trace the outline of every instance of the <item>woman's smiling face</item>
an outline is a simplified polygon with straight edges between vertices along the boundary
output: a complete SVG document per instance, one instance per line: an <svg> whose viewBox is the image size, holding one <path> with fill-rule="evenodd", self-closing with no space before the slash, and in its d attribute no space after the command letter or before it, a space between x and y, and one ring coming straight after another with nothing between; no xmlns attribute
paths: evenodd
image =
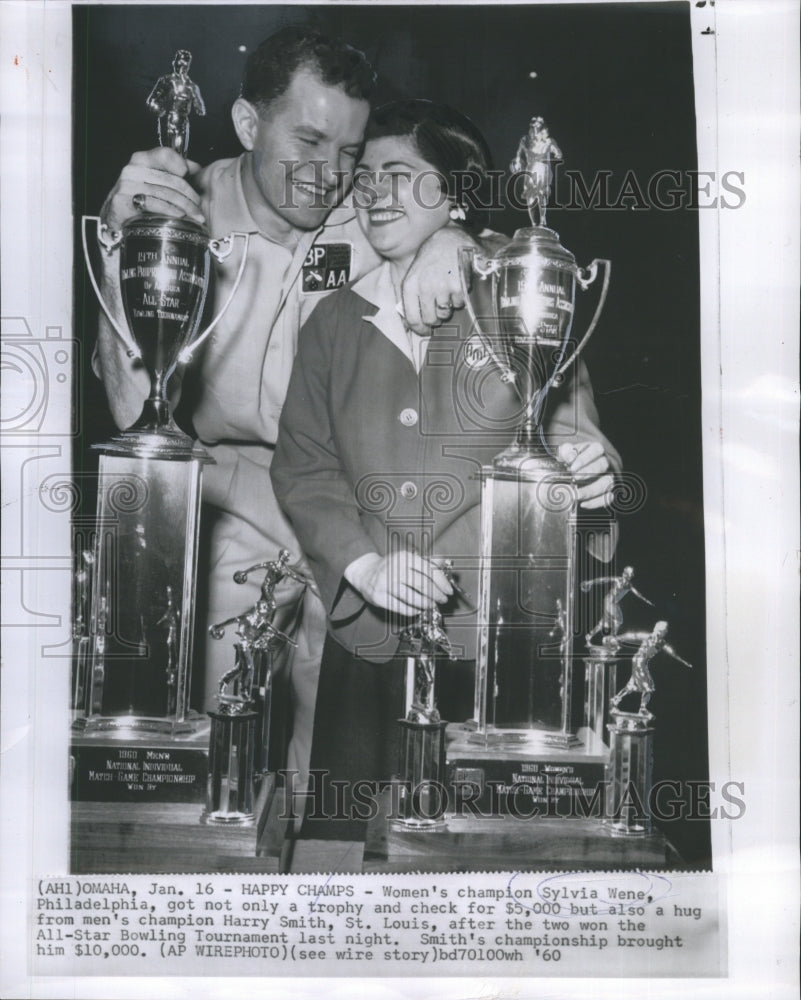
<svg viewBox="0 0 801 1000"><path fill-rule="evenodd" d="M354 177L354 203L359 224L371 246L384 258L408 266L419 248L428 237L449 222L449 203L435 168L420 156L413 138L406 136L385 136L368 141Z"/></svg>

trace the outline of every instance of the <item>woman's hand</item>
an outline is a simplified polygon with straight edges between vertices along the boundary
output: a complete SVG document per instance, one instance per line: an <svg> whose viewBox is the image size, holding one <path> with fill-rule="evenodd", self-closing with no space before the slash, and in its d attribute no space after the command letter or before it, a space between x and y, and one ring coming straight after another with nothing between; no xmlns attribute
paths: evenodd
<svg viewBox="0 0 801 1000"><path fill-rule="evenodd" d="M453 594L453 588L441 570L429 560L408 551L399 551L383 557L376 553L369 553L355 560L344 571L345 578L369 603L394 613L410 616L415 615L435 603L444 603Z"/></svg>
<svg viewBox="0 0 801 1000"><path fill-rule="evenodd" d="M610 472L611 466L602 444L596 441L590 442L564 443L557 448L557 457L568 469L575 478L578 488L578 499L581 506L586 509L601 508L610 501L613 478Z"/></svg>

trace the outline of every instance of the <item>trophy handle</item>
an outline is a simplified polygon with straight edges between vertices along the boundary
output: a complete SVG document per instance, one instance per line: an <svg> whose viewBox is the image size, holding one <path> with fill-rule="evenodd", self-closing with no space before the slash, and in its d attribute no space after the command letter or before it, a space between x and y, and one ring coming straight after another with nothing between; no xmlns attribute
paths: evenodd
<svg viewBox="0 0 801 1000"><path fill-rule="evenodd" d="M246 261L250 234L243 232L232 232L229 236L209 241L209 250L219 264L226 259L233 249L234 241L237 236L244 240L238 271L232 288L227 298L217 314L206 329L189 345L182 350L177 360L178 364L185 363L190 360L194 352L209 336L227 310L239 287L243 274Z"/></svg>
<svg viewBox="0 0 801 1000"><path fill-rule="evenodd" d="M472 325L492 360L501 373L502 381L514 383L516 377L512 369L499 358L492 345L492 338L487 336L477 317L471 297L471 276L474 271L482 279L486 279L497 273L498 269L497 261L492 258L484 258L477 256L474 247L465 247L460 250L460 276L465 302ZM490 318L493 323L497 323L497 318L494 314L494 294L491 298L491 307L493 314Z"/></svg>
<svg viewBox="0 0 801 1000"><path fill-rule="evenodd" d="M568 360L562 364L555 374L554 378L561 378L575 361L583 350L595 329L606 301L611 271L611 261L604 259L594 259L587 269L578 269L577 281L582 291L586 291L589 286L593 283L597 276L599 264L604 266L604 278L598 303L593 317L582 339Z"/></svg>
<svg viewBox="0 0 801 1000"><path fill-rule="evenodd" d="M87 222L95 222L97 229L97 241L109 257L118 248L122 241L122 234L117 231L111 231L99 217L83 216L81 227L82 243L85 260L91 284L100 305L109 323L121 338L127 349L127 356L132 359L141 358L141 352L130 335L129 331L118 322L104 301L94 273L88 250L87 235Z"/></svg>

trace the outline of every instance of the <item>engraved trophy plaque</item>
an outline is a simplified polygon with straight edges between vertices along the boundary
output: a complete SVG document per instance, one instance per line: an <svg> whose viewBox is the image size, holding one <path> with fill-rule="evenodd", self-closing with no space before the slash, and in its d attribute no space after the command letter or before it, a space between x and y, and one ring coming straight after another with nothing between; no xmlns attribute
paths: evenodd
<svg viewBox="0 0 801 1000"><path fill-rule="evenodd" d="M605 303L611 264L596 260L583 270L545 222L551 179L551 161L562 157L541 118L533 118L511 168L522 175L532 226L517 231L511 244L489 259L468 250L463 253L462 275L468 309L477 332L504 379L514 384L524 414L514 442L482 470L480 631L475 700L476 740L489 744L537 743L566 748L578 742L571 723L572 653L576 490L572 478L544 441L541 425L548 393L576 360L595 328ZM577 286L584 291L595 279L602 264L605 277L595 313L581 340L568 356Z"/></svg>
<svg viewBox="0 0 801 1000"><path fill-rule="evenodd" d="M186 739L206 720L189 708L202 464L211 460L201 447L174 424L166 392L173 373L211 333L236 292L246 261L248 234L236 232L215 240L201 226L188 220L146 213L146 194L136 194L132 200L137 213L113 233L96 216L82 219L82 239L90 280L107 319L126 345L128 357L139 361L150 377L150 390L137 423L100 447L96 548L93 554L85 706L74 723L79 742L131 741L140 757L148 746ZM88 252L87 227L94 221L102 254L119 260L119 286L124 321L119 321L102 297ZM221 265L232 252L237 238L242 240L239 265L231 292L203 333L198 333L211 280L212 257ZM93 797L87 770L78 765L74 795ZM143 780L126 783L131 790L149 784ZM181 128L177 110L170 127ZM114 798L111 786L104 785L106 797Z"/></svg>

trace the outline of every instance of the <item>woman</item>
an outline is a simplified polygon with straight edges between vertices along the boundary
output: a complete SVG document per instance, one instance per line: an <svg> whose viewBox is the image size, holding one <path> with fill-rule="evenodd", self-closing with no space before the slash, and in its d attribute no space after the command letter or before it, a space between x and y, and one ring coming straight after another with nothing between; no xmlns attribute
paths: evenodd
<svg viewBox="0 0 801 1000"><path fill-rule="evenodd" d="M384 781L397 770L397 719L403 715L404 664L402 633L420 611L437 601L459 661L441 671L438 700L442 718L462 721L471 714L473 695L471 668L475 658L479 503L478 470L508 443L521 412L514 389L500 377L462 311L421 339L405 327L399 306L401 282L419 247L434 231L451 224L480 230L482 221L473 205L456 199L468 173L485 180L491 160L483 137L468 119L449 108L426 101L402 101L377 109L368 124L364 152L354 180L354 202L361 229L384 262L355 284L321 301L303 328L282 417L272 472L275 491L307 556L330 617L318 691L311 768L327 771L323 811L337 821L306 833L346 840L363 836L364 823L352 822L353 789L346 785L338 800L332 781ZM571 471L586 478L583 498L595 503L608 485L598 478L619 460L600 432L585 369L579 364L576 375L554 394L546 429L561 440L560 455L569 458ZM441 560L452 559L459 587L453 587L442 571Z"/></svg>

